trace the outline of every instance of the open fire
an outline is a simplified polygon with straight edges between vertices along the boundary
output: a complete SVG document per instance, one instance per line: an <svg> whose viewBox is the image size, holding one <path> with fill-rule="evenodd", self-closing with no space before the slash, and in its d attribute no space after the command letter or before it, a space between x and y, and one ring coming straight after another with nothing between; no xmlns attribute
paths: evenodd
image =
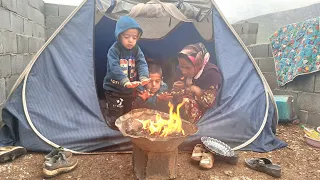
<svg viewBox="0 0 320 180"><path fill-rule="evenodd" d="M142 128L147 131L151 135L159 136L162 137L166 137L175 133L185 135L185 133L182 127L182 121L180 115L180 108L188 101L187 99L183 99L182 103L178 104L176 110L176 112L173 112L174 108L174 106L170 101L168 105L170 107L169 114L169 119L165 119L158 113L157 112L155 120L148 119L146 120L141 120L137 119L138 121L142 123L143 127Z"/></svg>

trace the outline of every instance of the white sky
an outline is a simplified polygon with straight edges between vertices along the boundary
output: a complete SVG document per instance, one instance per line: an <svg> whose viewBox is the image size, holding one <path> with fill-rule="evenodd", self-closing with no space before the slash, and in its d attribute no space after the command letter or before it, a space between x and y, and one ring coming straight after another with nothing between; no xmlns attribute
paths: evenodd
<svg viewBox="0 0 320 180"><path fill-rule="evenodd" d="M265 14L297 8L310 5L316 3L320 3L320 0L215 0L225 16L227 17L229 21L233 22ZM83 0L43 0L46 2L51 3L62 4L75 5L79 5Z"/></svg>

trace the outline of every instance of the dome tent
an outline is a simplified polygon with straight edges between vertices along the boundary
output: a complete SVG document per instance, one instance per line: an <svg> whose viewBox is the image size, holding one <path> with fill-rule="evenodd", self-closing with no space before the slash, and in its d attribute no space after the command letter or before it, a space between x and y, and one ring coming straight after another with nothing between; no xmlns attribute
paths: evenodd
<svg viewBox="0 0 320 180"><path fill-rule="evenodd" d="M214 2L210 0L183 0L154 0L141 3L135 0L84 0L65 21L38 52L16 82L3 109L3 120L5 124L0 130L0 146L11 145L21 145L29 150L38 151L48 151L54 146L63 146L71 150L87 152L103 148L109 151L116 151L131 150L130 140L117 131L110 129L104 121L99 105L98 94L102 91L102 80L106 72L107 50L115 42L114 31L117 17L124 15L135 17L145 31L139 44L146 56L158 59L169 59L174 56L186 45L199 42L203 42L221 70L223 77L223 84L219 104L208 111L198 122L199 132L195 135L190 137L179 147L183 150L191 150L194 144L199 142L201 136L210 136L218 139L237 149L267 152L287 145L276 138L275 133L278 118L277 111L272 93L261 72L246 48L231 26L227 22Z"/></svg>

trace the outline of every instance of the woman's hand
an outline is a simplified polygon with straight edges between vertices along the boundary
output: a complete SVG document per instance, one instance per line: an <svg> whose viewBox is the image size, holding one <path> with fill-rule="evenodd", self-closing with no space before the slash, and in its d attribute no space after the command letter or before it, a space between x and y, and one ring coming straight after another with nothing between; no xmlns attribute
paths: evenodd
<svg viewBox="0 0 320 180"><path fill-rule="evenodd" d="M196 95L197 97L201 97L203 94L203 92L201 88L197 86L193 85L190 87L190 91Z"/></svg>
<svg viewBox="0 0 320 180"><path fill-rule="evenodd" d="M139 93L139 97L141 97L144 101L153 96L153 94L151 94L149 90L145 90L140 92Z"/></svg>
<svg viewBox="0 0 320 180"><path fill-rule="evenodd" d="M134 81L132 82L127 82L125 85L126 89L127 88L133 89L137 87L142 83L138 81Z"/></svg>
<svg viewBox="0 0 320 180"><path fill-rule="evenodd" d="M176 81L175 83L174 81L173 88L177 90L184 89L185 87L185 83L182 81Z"/></svg>
<svg viewBox="0 0 320 180"><path fill-rule="evenodd" d="M171 100L173 97L170 93L166 92L162 93L161 93L157 95L157 99L160 100L165 100L163 101L167 100Z"/></svg>

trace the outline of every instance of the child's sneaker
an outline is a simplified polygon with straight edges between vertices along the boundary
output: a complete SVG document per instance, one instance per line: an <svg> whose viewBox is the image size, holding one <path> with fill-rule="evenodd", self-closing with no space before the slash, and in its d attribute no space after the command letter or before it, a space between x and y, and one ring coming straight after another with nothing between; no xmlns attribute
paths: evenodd
<svg viewBox="0 0 320 180"><path fill-rule="evenodd" d="M27 152L25 148L20 146L7 146L3 147L0 147L0 163L2 163L6 162L11 161L23 155Z"/></svg>
<svg viewBox="0 0 320 180"><path fill-rule="evenodd" d="M202 156L203 152L205 152L205 149L202 144L198 144L194 147L191 158L196 161L200 161Z"/></svg>
<svg viewBox="0 0 320 180"><path fill-rule="evenodd" d="M65 155L66 158L68 158L72 157L72 153L68 151L64 151L64 148L62 147L58 147L60 148L53 149L50 153L45 156L45 160L48 161L53 157L56 155L58 155L59 151L60 152Z"/></svg>
<svg viewBox="0 0 320 180"><path fill-rule="evenodd" d="M45 162L44 164L43 171L45 177L53 177L63 173L69 172L73 170L77 165L78 161L74 159L70 158L66 158L66 156L62 153L59 152L58 155L53 156L50 160Z"/></svg>

